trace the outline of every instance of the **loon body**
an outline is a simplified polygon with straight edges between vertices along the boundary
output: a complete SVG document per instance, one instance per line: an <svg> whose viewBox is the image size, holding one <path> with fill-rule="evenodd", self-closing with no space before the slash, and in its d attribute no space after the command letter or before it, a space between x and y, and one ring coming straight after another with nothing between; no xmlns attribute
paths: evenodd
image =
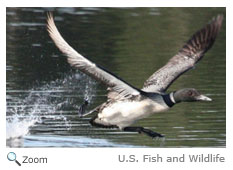
<svg viewBox="0 0 233 170"><path fill-rule="evenodd" d="M107 126L112 125L117 125L120 129L124 129L125 127L129 126L138 120L148 117L152 114L157 112L161 112L169 109L169 106L166 104L161 95L157 94L156 93L153 97L145 96L140 96L139 99L129 100L116 101L112 103L111 102L108 106L104 106L96 118L92 120L92 124L99 124Z"/></svg>

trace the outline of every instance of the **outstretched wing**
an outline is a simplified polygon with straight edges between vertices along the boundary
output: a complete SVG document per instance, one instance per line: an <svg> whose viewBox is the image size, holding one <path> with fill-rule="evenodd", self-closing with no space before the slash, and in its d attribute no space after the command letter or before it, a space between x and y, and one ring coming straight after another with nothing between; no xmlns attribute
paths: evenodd
<svg viewBox="0 0 233 170"><path fill-rule="evenodd" d="M132 86L121 79L115 75L103 68L97 65L84 57L76 51L63 39L55 25L53 17L51 13L48 13L47 26L48 31L50 36L54 42L56 46L60 49L60 51L64 53L67 57L69 64L74 67L86 74L99 81L103 83L109 87L114 91L121 95L121 97L125 97L125 98L138 95L140 94L140 90Z"/></svg>
<svg viewBox="0 0 233 170"><path fill-rule="evenodd" d="M192 68L204 55L212 46L220 29L222 24L223 17L222 15L218 15L217 17L212 19L210 23L209 23L203 28L195 33L191 38L176 55L171 58L166 65L161 68L157 71L147 80L145 82L142 90L148 92L154 92L158 91L161 92L165 92L167 89L172 83L174 81L181 75L185 72Z"/></svg>

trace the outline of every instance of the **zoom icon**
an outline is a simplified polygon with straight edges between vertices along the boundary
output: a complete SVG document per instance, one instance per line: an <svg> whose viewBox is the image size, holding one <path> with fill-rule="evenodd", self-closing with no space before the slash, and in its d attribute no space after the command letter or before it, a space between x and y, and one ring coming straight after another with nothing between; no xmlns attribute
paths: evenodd
<svg viewBox="0 0 233 170"><path fill-rule="evenodd" d="M22 165L16 160L16 154L13 152L9 152L7 155L7 159L10 161L14 161L15 162L20 166Z"/></svg>

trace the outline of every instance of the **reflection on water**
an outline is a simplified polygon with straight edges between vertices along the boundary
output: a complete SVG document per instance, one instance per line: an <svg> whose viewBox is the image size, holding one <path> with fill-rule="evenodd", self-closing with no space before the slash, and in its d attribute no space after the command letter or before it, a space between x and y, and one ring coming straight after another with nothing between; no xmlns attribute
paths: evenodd
<svg viewBox="0 0 233 170"><path fill-rule="evenodd" d="M81 119L77 115L77 110L85 98L89 99L91 103L88 110L92 109L106 100L106 94L105 87L79 72L71 69L66 60L51 41L46 30L46 10L54 11L56 24L64 37L72 46L85 56L115 73L130 83L140 88L145 80L157 69L164 65L179 49L190 36L213 17L220 13L225 14L225 8L55 8L7 8L7 78L6 82L7 94L7 110L6 117L7 147L14 147L226 147L226 107L225 38L225 23L223 26L214 46L197 66L182 76L170 87L169 91L175 90L186 87L194 87L213 99L213 102L205 103L183 103L175 106L170 110L139 121L136 125L144 126L165 135L165 140L154 140L144 135L120 131L116 129L104 129L91 127L88 122L92 115Z"/></svg>

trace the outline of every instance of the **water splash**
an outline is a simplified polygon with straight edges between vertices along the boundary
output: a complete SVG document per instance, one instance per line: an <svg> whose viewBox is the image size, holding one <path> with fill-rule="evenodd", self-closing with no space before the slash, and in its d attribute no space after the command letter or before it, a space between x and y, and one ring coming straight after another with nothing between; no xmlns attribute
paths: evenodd
<svg viewBox="0 0 233 170"><path fill-rule="evenodd" d="M6 129L7 139L15 138L19 138L24 136L30 133L30 128L34 126L38 123L42 123L43 122L42 118L49 119L47 118L64 121L65 126L68 131L71 126L70 122L65 115L63 115L64 110L74 110L79 108L79 103L81 104L84 99L88 98L88 101L91 102L93 97L95 93L95 83L88 77L79 73L74 74L66 75L61 79L58 79L49 83L45 84L40 87L35 87L29 90L21 90L16 91L11 90L7 90L7 106Z"/></svg>
<svg viewBox="0 0 233 170"><path fill-rule="evenodd" d="M7 118L6 129L7 139L15 138L19 138L26 135L29 131L29 127L33 126L35 123L40 121L35 118L31 117L26 117L22 118L19 114L15 114Z"/></svg>

